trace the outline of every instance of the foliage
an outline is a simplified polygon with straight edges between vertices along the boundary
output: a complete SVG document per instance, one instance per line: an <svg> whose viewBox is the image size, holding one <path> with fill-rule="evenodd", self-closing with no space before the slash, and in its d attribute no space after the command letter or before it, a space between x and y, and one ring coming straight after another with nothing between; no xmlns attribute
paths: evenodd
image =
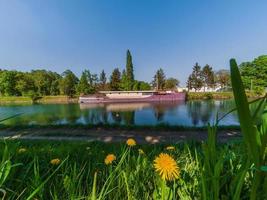
<svg viewBox="0 0 267 200"><path fill-rule="evenodd" d="M131 54L129 50L127 50L127 54L126 67L126 86L125 90L129 90L128 91L133 89L134 83L134 76L133 67L132 58Z"/></svg>
<svg viewBox="0 0 267 200"><path fill-rule="evenodd" d="M171 77L172 78L167 78L165 81L165 87L163 88L171 90L176 90L176 89L179 84L179 80Z"/></svg>
<svg viewBox="0 0 267 200"><path fill-rule="evenodd" d="M88 77L86 71L83 71L77 87L77 90L79 94L90 94L91 92L90 88L89 83Z"/></svg>
<svg viewBox="0 0 267 200"><path fill-rule="evenodd" d="M118 68L115 68L112 73L111 77L110 78L110 90L116 90L114 91L119 90L120 90L121 84L121 74Z"/></svg>
<svg viewBox="0 0 267 200"><path fill-rule="evenodd" d="M220 86L221 88L225 88L230 86L231 82L230 84L230 74L229 70L226 70L225 69L217 71L215 75L216 81Z"/></svg>
<svg viewBox="0 0 267 200"><path fill-rule="evenodd" d="M260 191L267 191L267 179L265 167L267 161L265 155L266 155L267 139L267 129L266 116L267 106L266 102L267 98L267 94L266 96L260 99L260 103L254 113L251 113L246 95L239 70L235 60L231 58L230 62L231 68L231 78L235 100L239 118L241 129L243 136L244 144L247 151L247 156L243 163L244 166L247 166L246 162L254 166L255 170L251 173L252 177L252 186L250 194L250 199L264 199L267 197L265 192L263 195ZM256 119L259 113L263 116L259 125ZM241 173L240 180L241 184L245 181ZM245 168L243 174L249 169Z"/></svg>
<svg viewBox="0 0 267 200"><path fill-rule="evenodd" d="M104 70L102 70L99 76L99 88L97 89L102 90L106 90L107 88L107 81L106 74Z"/></svg>
<svg viewBox="0 0 267 200"><path fill-rule="evenodd" d="M73 97L76 93L76 87L78 83L78 79L71 70L67 70L63 72L62 77L63 77L60 81L60 85L61 93L68 96Z"/></svg>
<svg viewBox="0 0 267 200"><path fill-rule="evenodd" d="M208 64L204 66L202 70L202 74L204 81L204 85L206 89L206 87L213 88L214 88L215 84L215 77L213 69Z"/></svg>
<svg viewBox="0 0 267 200"><path fill-rule="evenodd" d="M201 66L197 65L199 64L197 62L193 68L193 71L191 75L189 77L187 82L187 86L189 90L191 89L200 90L201 88L204 84L202 73Z"/></svg>
<svg viewBox="0 0 267 200"><path fill-rule="evenodd" d="M155 75L154 75L152 83L153 87L157 89L158 90L163 90L165 86L166 77L164 72L162 68L158 69L160 70L157 70Z"/></svg>
<svg viewBox="0 0 267 200"><path fill-rule="evenodd" d="M262 93L267 86L267 55L263 55L258 57L251 62L245 62L240 64L239 66L242 78L242 79L245 89L248 89L253 90L258 93Z"/></svg>

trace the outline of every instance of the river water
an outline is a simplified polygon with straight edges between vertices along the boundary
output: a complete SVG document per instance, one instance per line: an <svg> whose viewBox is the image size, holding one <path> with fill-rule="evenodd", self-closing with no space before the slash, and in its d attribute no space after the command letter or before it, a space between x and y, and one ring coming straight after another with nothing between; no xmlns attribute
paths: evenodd
<svg viewBox="0 0 267 200"><path fill-rule="evenodd" d="M4 122L2 123L9 125L30 125L35 124L39 125L60 124L97 124L101 123L110 124L133 125L152 125L163 124L187 126L201 126L205 125L209 122L214 122L216 115L221 116L235 106L233 100L197 100L193 101L168 102L160 103L148 103L106 104L45 104L23 105L0 105L0 119L16 114L22 113L22 115ZM220 125L239 125L237 115L235 112L230 114L221 121Z"/></svg>

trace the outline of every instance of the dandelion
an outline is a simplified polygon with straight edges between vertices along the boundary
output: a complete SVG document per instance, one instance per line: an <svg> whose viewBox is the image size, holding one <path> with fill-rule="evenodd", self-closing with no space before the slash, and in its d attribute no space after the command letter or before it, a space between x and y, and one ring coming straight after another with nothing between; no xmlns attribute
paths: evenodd
<svg viewBox="0 0 267 200"><path fill-rule="evenodd" d="M175 150L175 147L173 146L168 146L167 145L166 150Z"/></svg>
<svg viewBox="0 0 267 200"><path fill-rule="evenodd" d="M61 161L60 159L56 158L57 159L53 159L49 162L53 165L59 165Z"/></svg>
<svg viewBox="0 0 267 200"><path fill-rule="evenodd" d="M139 154L145 154L143 150L142 149L138 149Z"/></svg>
<svg viewBox="0 0 267 200"><path fill-rule="evenodd" d="M130 146L131 147L136 145L136 141L134 139L130 138L126 141L126 142L128 146Z"/></svg>
<svg viewBox="0 0 267 200"><path fill-rule="evenodd" d="M27 149L25 148L20 148L18 151L18 153L23 153L27 151Z"/></svg>
<svg viewBox="0 0 267 200"><path fill-rule="evenodd" d="M104 161L106 165L112 164L113 161L116 160L116 156L113 154L108 154L105 159Z"/></svg>
<svg viewBox="0 0 267 200"><path fill-rule="evenodd" d="M161 153L160 155L156 157L154 161L154 165L155 171L159 173L159 174L163 180L167 180L171 181L176 179L179 177L180 171L179 167L177 165L176 161L169 155L165 153Z"/></svg>

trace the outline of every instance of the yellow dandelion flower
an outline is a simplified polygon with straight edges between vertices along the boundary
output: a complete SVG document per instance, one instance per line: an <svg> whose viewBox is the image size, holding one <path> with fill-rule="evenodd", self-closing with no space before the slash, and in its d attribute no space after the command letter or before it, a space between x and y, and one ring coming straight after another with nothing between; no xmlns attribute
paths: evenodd
<svg viewBox="0 0 267 200"><path fill-rule="evenodd" d="M49 162L53 165L59 165L61 161L60 159L56 158L57 159L53 159Z"/></svg>
<svg viewBox="0 0 267 200"><path fill-rule="evenodd" d="M145 154L143 150L142 149L138 149L139 154Z"/></svg>
<svg viewBox="0 0 267 200"><path fill-rule="evenodd" d="M126 142L128 146L130 146L131 147L136 145L136 141L134 139L130 138L126 141Z"/></svg>
<svg viewBox="0 0 267 200"><path fill-rule="evenodd" d="M166 150L175 150L175 147L173 146L168 146L167 145Z"/></svg>
<svg viewBox="0 0 267 200"><path fill-rule="evenodd" d="M106 165L112 164L113 161L116 160L116 156L113 154L108 154L105 159L104 161Z"/></svg>
<svg viewBox="0 0 267 200"><path fill-rule="evenodd" d="M178 178L180 174L180 170L178 166L177 165L176 161L169 155L165 153L161 153L160 155L156 157L154 161L154 165L155 171L159 173L159 174L163 180L167 180L171 181L176 179Z"/></svg>
<svg viewBox="0 0 267 200"><path fill-rule="evenodd" d="M23 153L27 151L27 149L25 148L20 148L18 151L18 153Z"/></svg>

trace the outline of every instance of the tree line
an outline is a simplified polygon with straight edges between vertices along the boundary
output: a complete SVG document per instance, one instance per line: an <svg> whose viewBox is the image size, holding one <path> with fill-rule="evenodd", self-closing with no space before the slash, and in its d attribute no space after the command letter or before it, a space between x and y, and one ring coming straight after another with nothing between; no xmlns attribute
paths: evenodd
<svg viewBox="0 0 267 200"><path fill-rule="evenodd" d="M71 97L77 95L83 95L92 94L102 90L126 90L130 91L135 90L147 90L154 89L156 86L159 90L168 89L175 89L179 82L176 78L166 78L166 77L162 69L158 70L151 83L143 81L136 80L134 76L134 70L131 53L127 49L126 60L126 67L120 72L119 68L115 68L108 79L106 73L103 69L100 74L91 73L90 70L84 70L79 79L71 70L67 70L60 74L59 73L46 70L33 70L29 72L24 72L12 70L0 70L0 96L30 96L33 98L38 96L61 95L66 95Z"/></svg>
<svg viewBox="0 0 267 200"><path fill-rule="evenodd" d="M210 65L207 64L202 68L197 62L193 67L192 73L189 76L187 82L187 86L188 90L192 90L193 89L196 91L203 89L204 91L209 88L213 88L213 89L219 86L221 88L227 90L230 86L230 74L229 70L227 70L223 69L215 72Z"/></svg>
<svg viewBox="0 0 267 200"><path fill-rule="evenodd" d="M206 65L202 68L197 62L193 67L192 73L189 76L187 82L187 86L189 90L193 89L196 91L201 89L214 88L219 87L223 90L227 90L231 88L230 75L229 70L223 69L215 72L210 65ZM253 91L257 93L262 93L267 87L267 55L262 55L250 62L244 62L239 65L241 75L245 88L249 90Z"/></svg>

